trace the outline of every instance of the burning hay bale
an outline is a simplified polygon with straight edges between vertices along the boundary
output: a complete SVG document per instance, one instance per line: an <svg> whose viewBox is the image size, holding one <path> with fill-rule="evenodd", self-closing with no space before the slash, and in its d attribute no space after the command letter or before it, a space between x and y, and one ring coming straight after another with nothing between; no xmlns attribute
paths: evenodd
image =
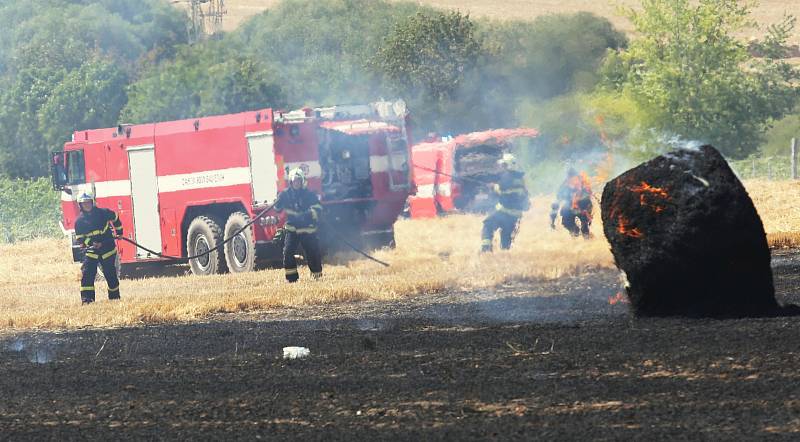
<svg viewBox="0 0 800 442"><path fill-rule="evenodd" d="M748 194L719 152L711 146L703 146L698 149L679 150L656 158L626 172L606 184L602 197L602 217L605 235L610 243L615 262L627 277L627 292L635 314L645 316L692 316L733 317L774 315L783 312L775 300L770 261L771 257L762 223Z"/></svg>

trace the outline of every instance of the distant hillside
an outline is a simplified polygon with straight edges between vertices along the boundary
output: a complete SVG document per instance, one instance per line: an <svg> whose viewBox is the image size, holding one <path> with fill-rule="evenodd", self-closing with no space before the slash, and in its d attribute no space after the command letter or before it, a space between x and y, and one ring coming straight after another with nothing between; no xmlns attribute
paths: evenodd
<svg viewBox="0 0 800 442"><path fill-rule="evenodd" d="M631 24L617 14L615 5L620 4L630 6L639 5L639 0L496 0L492 1L480 0L418 0L417 3L469 12L474 16L498 19L509 19L530 20L540 15L555 13L572 13L580 11L588 11L610 19L618 28L627 32L631 32ZM226 0L227 14L224 24L226 30L234 29L244 20L280 2L280 0ZM764 25L778 22L786 12L800 14L800 0L760 0L760 6L755 9L754 18ZM791 38L791 43L800 43L800 31Z"/></svg>

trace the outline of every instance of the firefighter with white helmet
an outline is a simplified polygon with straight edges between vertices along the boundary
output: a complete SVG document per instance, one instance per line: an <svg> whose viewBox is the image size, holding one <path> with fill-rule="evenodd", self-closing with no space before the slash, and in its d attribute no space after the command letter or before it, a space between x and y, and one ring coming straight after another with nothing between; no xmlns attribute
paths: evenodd
<svg viewBox="0 0 800 442"><path fill-rule="evenodd" d="M290 171L288 175L289 187L280 193L274 208L279 211L284 211L288 217L284 226L284 238L283 261L286 279L289 283L298 281L299 276L295 254L299 246L302 245L313 278L318 279L322 274L321 252L317 235L318 222L322 213L322 207L317 195L306 188L307 184L305 175L301 169L295 168Z"/></svg>
<svg viewBox="0 0 800 442"><path fill-rule="evenodd" d="M501 249L509 249L522 214L530 207L529 196L524 181L524 173L516 169L516 158L511 153L506 153L497 161L503 170L497 183L492 186L498 197L498 202L493 213L483 221L481 252L492 252L494 231L500 230Z"/></svg>
<svg viewBox="0 0 800 442"><path fill-rule="evenodd" d="M116 266L117 250L114 231L118 237L123 235L123 227L117 213L108 209L96 207L94 197L88 193L83 193L77 199L81 212L75 223L76 240L84 250L80 295L82 303L86 305L95 301L95 289L94 284L98 265L100 265L108 285L108 296L111 301L120 299L119 283Z"/></svg>

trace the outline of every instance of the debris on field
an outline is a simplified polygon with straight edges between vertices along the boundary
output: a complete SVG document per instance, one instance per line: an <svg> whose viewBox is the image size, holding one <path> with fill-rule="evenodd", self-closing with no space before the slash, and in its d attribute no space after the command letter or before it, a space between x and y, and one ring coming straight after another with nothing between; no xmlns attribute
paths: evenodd
<svg viewBox="0 0 800 442"><path fill-rule="evenodd" d="M310 355L310 351L308 348L295 346L283 347L283 359L295 359L304 358Z"/></svg>

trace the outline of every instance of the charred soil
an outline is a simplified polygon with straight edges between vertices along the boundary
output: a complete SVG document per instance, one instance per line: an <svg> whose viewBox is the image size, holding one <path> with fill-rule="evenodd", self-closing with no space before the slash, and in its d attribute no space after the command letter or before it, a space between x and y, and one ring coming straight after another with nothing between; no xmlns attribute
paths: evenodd
<svg viewBox="0 0 800 442"><path fill-rule="evenodd" d="M0 340L0 439L253 439L258 438L320 440L363 438L416 440L439 439L746 439L772 437L794 439L800 431L799 345L800 319L791 317L732 320L634 319L624 303L608 304L619 285L615 271L595 270L578 277L513 283L493 291L458 292L389 303L370 302L225 316L200 324L5 335ZM780 252L772 257L778 301L800 302L800 252ZM281 359L281 348L292 345L309 347L311 356L298 360Z"/></svg>

